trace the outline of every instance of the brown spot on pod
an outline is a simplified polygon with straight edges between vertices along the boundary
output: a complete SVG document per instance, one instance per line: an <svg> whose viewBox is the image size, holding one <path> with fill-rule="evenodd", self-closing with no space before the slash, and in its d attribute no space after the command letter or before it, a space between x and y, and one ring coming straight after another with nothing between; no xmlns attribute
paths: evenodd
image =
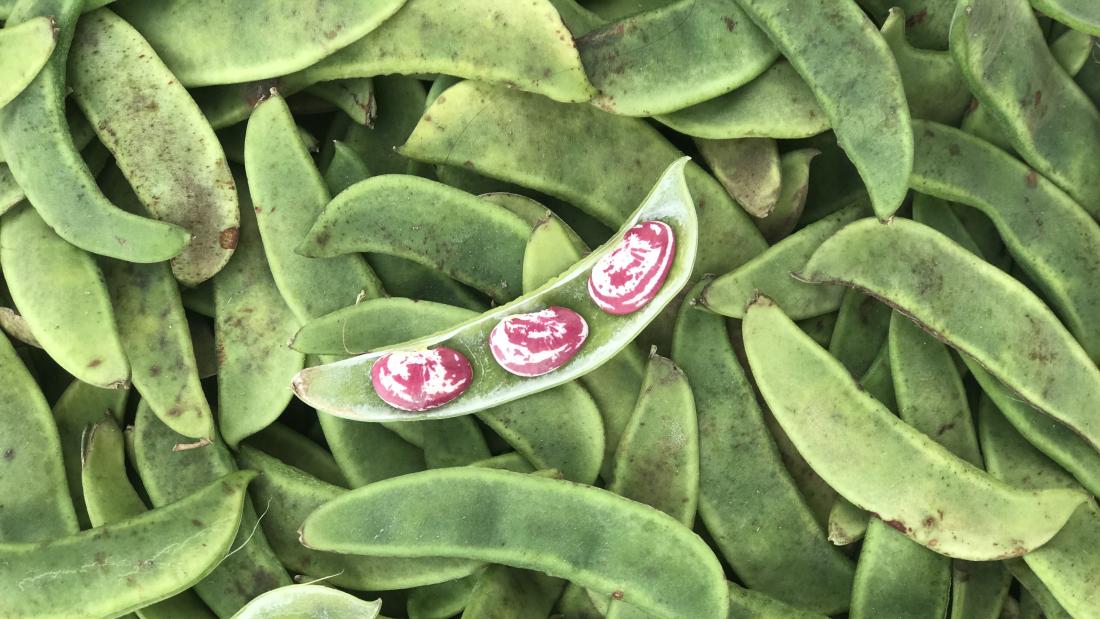
<svg viewBox="0 0 1100 619"><path fill-rule="evenodd" d="M239 236L239 227L231 227L222 230L219 234L219 246L226 250L235 249L237 245Z"/></svg>

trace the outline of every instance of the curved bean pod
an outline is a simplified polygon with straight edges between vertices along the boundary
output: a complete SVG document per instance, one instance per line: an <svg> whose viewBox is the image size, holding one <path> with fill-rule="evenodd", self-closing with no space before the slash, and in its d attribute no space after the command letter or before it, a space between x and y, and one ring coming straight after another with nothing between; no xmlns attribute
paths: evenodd
<svg viewBox="0 0 1100 619"><path fill-rule="evenodd" d="M931 229L911 221L898 220L886 225L863 219L843 229L827 241L812 255L801 276L808 281L837 283L862 290L890 304L932 334L972 358L1026 402L1070 427L1096 448L1100 446L1100 421L1093 412L1093 404L1100 396L1100 370L1041 300L1022 284Z"/></svg>
<svg viewBox="0 0 1100 619"><path fill-rule="evenodd" d="M1050 540L1086 497L1078 491L1062 490L1026 491L1011 487L973 467L894 416L858 386L845 369L797 328L772 301L762 297L750 306L743 323L746 353L758 385L773 414L810 464L832 486L854 504L872 512L915 541L944 555L971 560L994 560L1024 555ZM849 447L840 458L834 450L841 436ZM806 371L796 374L789 371L794 366Z"/></svg>
<svg viewBox="0 0 1100 619"><path fill-rule="evenodd" d="M696 139L695 144L714 175L736 201L754 218L764 218L770 215L779 198L781 183L779 154L776 140L768 138L746 138L733 140L714 140Z"/></svg>
<svg viewBox="0 0 1100 619"><path fill-rule="evenodd" d="M1100 113L1051 55L1028 0L969 0L959 3L953 24L951 49L971 89L982 104L996 120L1017 152L1040 173L1050 178L1089 211L1094 218L1100 218L1100 146L1096 139L1100 134Z"/></svg>
<svg viewBox="0 0 1100 619"><path fill-rule="evenodd" d="M679 292L687 282L695 262L698 225L693 204L683 174L687 159L681 159L670 166L641 205L628 220L617 237L538 290L451 329L395 348L407 350L443 345L459 350L475 365L473 381L463 396L431 410L413 413L398 410L383 402L365 379L376 361L385 351L372 353L302 371L294 378L293 387L301 399L330 414L361 421L408 420L455 416L484 410L562 384L587 373L624 348ZM659 220L670 226L676 239L669 275L654 298L643 308L631 314L617 316L603 313L589 299L587 287L588 276L598 261L617 246L622 235L637 222ZM507 372L493 361L488 348L488 334L502 318L514 314L535 311L555 304L570 308L584 317L591 330L583 348L561 369L532 378L521 378Z"/></svg>
<svg viewBox="0 0 1100 619"><path fill-rule="evenodd" d="M841 304L845 289L838 286L813 286L792 277L791 273L801 268L809 257L823 242L837 231L866 213L864 205L853 205L840 210L810 225L781 241L737 269L714 280L704 289L696 301L703 308L726 316L743 318L746 306L757 291L773 297L786 308L793 320L804 319L837 310Z"/></svg>
<svg viewBox="0 0 1100 619"><path fill-rule="evenodd" d="M606 114L591 106L565 105L529 94L467 81L448 88L429 108L400 152L406 156L434 163L466 166L481 174L513 182L567 201L606 225L617 228L627 219L668 165L682 154L643 121ZM732 200L719 183L694 164L687 165L686 174L693 198L699 205L699 257L694 275L729 271L764 250L766 245L746 214ZM589 145L579 158L574 145L581 143ZM632 153L633 166L624 165L623 153Z"/></svg>
<svg viewBox="0 0 1100 619"><path fill-rule="evenodd" d="M455 559L425 558L410 559L386 557L365 557L317 551L303 546L298 539L299 528L310 513L321 506L348 493L345 489L330 485L272 457L244 445L236 457L241 466L258 471L263 475L253 483L250 493L257 505L270 505L261 525L273 549L283 563L292 571L314 577L337 575L326 580L337 586L362 591L398 589L441 583L469 575L481 566L480 562Z"/></svg>
<svg viewBox="0 0 1100 619"><path fill-rule="evenodd" d="M303 255L318 258L330 258L356 252L371 252L395 255L428 266L489 295L500 303L510 301L522 293L522 262L524 248L532 227L515 214L477 197L436 182L409 175L382 175L360 182L342 192L323 209L297 249Z"/></svg>
<svg viewBox="0 0 1100 619"><path fill-rule="evenodd" d="M426 468L436 468L465 466L491 457L489 448L479 427L471 416L433 420L431 423L420 424L420 433Z"/></svg>
<svg viewBox="0 0 1100 619"><path fill-rule="evenodd" d="M249 604L233 615L233 619L270 619L278 617L324 617L328 619L376 619L381 611L382 599L368 602L347 593L322 585L302 584L282 587L265 593L252 600Z"/></svg>
<svg viewBox="0 0 1100 619"><path fill-rule="evenodd" d="M329 484L348 488L348 484L330 452L309 438L276 421L248 439L247 444Z"/></svg>
<svg viewBox="0 0 1100 619"><path fill-rule="evenodd" d="M179 255L189 241L189 232L177 226L127 213L115 207L97 187L93 176L79 154L69 133L64 102L67 87L65 81L67 56L82 2L78 0L39 0L21 4L8 23L17 24L40 15L53 15L58 27L58 43L48 63L25 90L0 111L0 141L13 176L39 214L56 233L67 241L89 252L135 262L159 262Z"/></svg>
<svg viewBox="0 0 1100 619"><path fill-rule="evenodd" d="M290 343L291 348L308 354L353 355L399 342L418 338L463 322L478 314L472 310L440 303L395 297L384 297L365 301L335 311L310 321L301 327ZM403 318L410 315L418 317L415 322Z"/></svg>
<svg viewBox="0 0 1100 619"><path fill-rule="evenodd" d="M946 616L951 586L950 560L909 539L877 518L872 518L868 526L859 555L852 595L851 619L871 619L876 617L909 618L942 618Z"/></svg>
<svg viewBox="0 0 1100 619"><path fill-rule="evenodd" d="M566 583L562 580L533 571L513 568L501 565L489 565L478 577L466 601L462 615L468 619L483 617L538 617L549 616Z"/></svg>
<svg viewBox="0 0 1100 619"><path fill-rule="evenodd" d="M100 387L114 388L129 385L130 367L121 343L109 294L102 275L91 256L57 236L30 205L24 204L5 215L0 226L0 263L12 297L34 335L54 360L76 378ZM79 304L72 303L72 299L81 299Z"/></svg>
<svg viewBox="0 0 1100 619"><path fill-rule="evenodd" d="M768 243L775 243L790 235L798 223L803 213L808 189L811 162L821 152L815 149L807 148L783 153L780 157L780 175L781 181L779 194L774 209L765 217L754 220L758 228Z"/></svg>
<svg viewBox="0 0 1100 619"><path fill-rule="evenodd" d="M1079 508L1056 536L1042 547L1024 556L1023 560L1070 615L1085 617L1095 613L1100 606L1100 588L1095 587L1100 578L1100 562L1096 559L1100 551L1100 509L1093 498ZM990 471L1002 480L1022 488L1080 488L1072 478L1033 447L991 406L985 406L980 410L981 416L982 442Z"/></svg>
<svg viewBox="0 0 1100 619"><path fill-rule="evenodd" d="M1052 183L1010 155L961 131L943 125L915 121L916 161L910 183L916 190L979 209L991 219L1015 260L1041 288L1084 348L1094 360L1100 359L1100 335L1095 327L1100 318L1100 292L1095 285L1095 274L1100 268L1100 227L1081 206Z"/></svg>
<svg viewBox="0 0 1100 619"><path fill-rule="evenodd" d="M409 619L446 619L462 613L478 578L474 575L442 583L415 588L409 592L406 607Z"/></svg>
<svg viewBox="0 0 1100 619"><path fill-rule="evenodd" d="M88 514L92 525L98 527L114 524L148 512L146 506L128 479L125 463L125 450L123 433L112 418L102 419L88 430L81 453L81 482L82 494L87 503ZM174 617L188 617L213 619L214 615L207 609L193 592L188 590L160 602L143 607L137 612L142 619L170 619Z"/></svg>
<svg viewBox="0 0 1100 619"><path fill-rule="evenodd" d="M1012 583L1012 577L1002 563L954 561L953 582L951 598L951 619L998 619L1003 616L1002 611L1009 596L1009 590Z"/></svg>
<svg viewBox="0 0 1100 619"><path fill-rule="evenodd" d="M405 4L405 0L383 0L367 3L345 0L337 2L312 1L307 5L290 0L264 5L264 20L256 20L256 8L250 5L226 6L216 0L160 0L149 2L142 0L122 0L114 4L114 10L141 32L181 82L187 87L220 84L229 84L280 76L305 68L362 38L387 20Z"/></svg>
<svg viewBox="0 0 1100 619"><path fill-rule="evenodd" d="M906 13L900 8L891 8L888 16L881 28L882 36L891 49L898 66L912 118L920 118L953 125L961 119L971 100L970 90L951 54L944 51L935 51L916 48L908 42Z"/></svg>
<svg viewBox="0 0 1100 619"><path fill-rule="evenodd" d="M765 34L755 27L734 0L722 0L699 3L695 0L681 0L601 26L577 39L576 45L588 77L598 92L591 102L605 111L628 116L651 116L673 112L724 94L754 79L775 61L779 53Z"/></svg>
<svg viewBox="0 0 1100 619"><path fill-rule="evenodd" d="M937 230L970 252L980 257L985 257L983 252L950 203L945 200L923 193L915 193L912 205L913 210L912 219L917 222ZM919 166L920 152L914 166Z"/></svg>
<svg viewBox="0 0 1100 619"><path fill-rule="evenodd" d="M20 24L3 28L0 32L0 97L0 108L2 108L28 86L47 63L57 42L52 19L44 16L30 19Z"/></svg>
<svg viewBox="0 0 1100 619"><path fill-rule="evenodd" d="M671 619L684 616L719 619L727 616L728 592L719 562L698 536L672 518L659 511L596 488L512 472L468 467L434 470L379 482L330 501L309 515L302 528L302 542L309 547L344 553L412 557L434 555L476 559L534 570L568 579L604 595L619 593L622 599L656 616ZM555 516L563 512L572 514L568 522ZM434 516L440 512L450 516L442 522Z"/></svg>
<svg viewBox="0 0 1100 619"><path fill-rule="evenodd" d="M698 413L700 452L699 515L717 546L743 583L750 588L775 597L787 603L825 613L841 612L847 609L854 566L824 539L821 529L783 463L766 424L752 388L734 353L724 319L686 304L681 308L672 343L673 360L686 371ZM751 503L744 501L747 496L755 497Z"/></svg>
<svg viewBox="0 0 1100 619"><path fill-rule="evenodd" d="M861 382L865 382L868 375L873 368L876 359L884 349L892 313L889 307L873 297L863 294L857 290L849 290L844 293L837 319L828 347L829 352L848 369L853 375L862 377ZM884 401L878 394L874 394L880 401ZM889 370L885 377L889 379ZM889 365L887 358L885 365Z"/></svg>
<svg viewBox="0 0 1100 619"><path fill-rule="evenodd" d="M905 14L910 16L906 21L907 35L912 39L913 44L923 49L938 50L948 50L948 37L956 2L952 0L856 0L872 17L876 23L889 19L889 12L896 7L902 9Z"/></svg>
<svg viewBox="0 0 1100 619"><path fill-rule="evenodd" d="M1100 36L1100 7L1087 0L1031 0L1031 5L1037 10L1057 21L1067 25L1075 30L1084 32L1096 36Z"/></svg>
<svg viewBox="0 0 1100 619"><path fill-rule="evenodd" d="M863 178L875 212L880 219L889 219L901 205L907 192L906 180L912 168L913 146L909 112L901 77L889 47L855 3L824 0L737 0L757 26L764 30L812 89L831 123L840 144ZM824 49L843 50L842 58L832 51L822 53Z"/></svg>
<svg viewBox="0 0 1100 619"><path fill-rule="evenodd" d="M371 126L377 113L377 108L374 92L373 80L369 77L320 82L306 89L308 93L335 105L357 124Z"/></svg>
<svg viewBox="0 0 1100 619"><path fill-rule="evenodd" d="M781 60L747 84L725 95L655 118L662 124L693 137L712 139L730 139L746 137L763 137L791 139L811 137L830 129L829 120L819 105L811 88L788 61Z"/></svg>

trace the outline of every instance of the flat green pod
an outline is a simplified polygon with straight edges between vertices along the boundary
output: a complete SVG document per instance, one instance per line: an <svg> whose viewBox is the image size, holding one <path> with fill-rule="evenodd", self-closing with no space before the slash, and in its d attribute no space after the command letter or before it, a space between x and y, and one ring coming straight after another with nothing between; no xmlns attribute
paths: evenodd
<svg viewBox="0 0 1100 619"><path fill-rule="evenodd" d="M870 619L880 617L890 617L896 619L941 619L947 615L951 585L950 559L934 552L901 534L877 518L871 518L860 552L852 594L850 619Z"/></svg>
<svg viewBox="0 0 1100 619"><path fill-rule="evenodd" d="M1089 60L1095 43L1095 38L1086 33L1075 30L1068 30L1050 43L1050 50L1052 55L1061 67L1062 66L1071 77L1079 73Z"/></svg>
<svg viewBox="0 0 1100 619"><path fill-rule="evenodd" d="M296 376L292 386L302 400L330 414L360 421L393 421L438 418L473 413L560 385L594 370L629 344L677 295L686 284L695 264L698 227L694 206L684 176L686 157L670 165L647 197L628 219L616 237L543 287L448 330L417 340L342 361L304 370ZM614 315L606 313L593 302L588 291L588 279L596 263L618 246L623 235L635 224L648 221L659 221L668 225L675 242L666 279L645 306L629 314ZM391 350L424 349L444 344L463 354L473 367L473 378L462 396L438 407L418 412L403 411L386 404L376 393L367 377L377 359ZM488 335L500 320L511 315L532 312L556 305L569 308L583 317L590 330L584 345L568 363L554 371L533 377L521 377L511 373L495 362L489 349Z"/></svg>
<svg viewBox="0 0 1100 619"><path fill-rule="evenodd" d="M827 241L812 255L801 276L808 281L837 283L859 289L888 303L926 330L974 360L1011 389L1019 398L1070 427L1096 448L1100 443L1100 421L1092 414L1093 404L1100 395L1100 370L1041 300L1022 284L930 228L914 222L900 219L883 225L866 219L847 226Z"/></svg>
<svg viewBox="0 0 1100 619"><path fill-rule="evenodd" d="M520 619L549 616L566 583L562 580L532 571L513 568L501 565L490 565L479 575L462 611L461 619Z"/></svg>
<svg viewBox="0 0 1100 619"><path fill-rule="evenodd" d="M229 474L206 484L172 504L113 524L46 542L0 545L0 596L9 603L5 610L11 617L61 618L74 616L103 617L119 616L183 591L210 572L227 553L238 529L246 487L256 474L242 471ZM60 565L97 566L94 570L57 570Z"/></svg>
<svg viewBox="0 0 1100 619"><path fill-rule="evenodd" d="M193 88L189 92L201 110L207 121L215 130L222 130L236 125L248 119L256 105L274 89L284 96L292 96L314 85L314 80L304 73L293 73L282 77L216 86ZM224 145L228 153L228 145Z"/></svg>
<svg viewBox="0 0 1100 619"><path fill-rule="evenodd" d="M237 457L240 465L262 473L249 492L257 504L269 505L267 514L260 523L274 551L289 570L313 577L326 577L326 581L336 586L361 591L389 590L436 584L467 576L480 567L480 562L454 559L420 558L365 557L318 551L303 546L299 541L299 528L310 513L321 506L348 493L345 489L328 484L251 447L243 446Z"/></svg>
<svg viewBox="0 0 1100 619"><path fill-rule="evenodd" d="M43 16L52 17L57 29L57 44L48 63L19 95L0 110L0 140L12 175L38 213L61 238L89 252L135 262L159 262L177 256L189 242L189 232L177 226L127 213L115 207L100 191L88 166L81 158L70 134L65 110L67 58L82 0L29 0L20 4L9 17L8 26Z"/></svg>
<svg viewBox="0 0 1100 619"><path fill-rule="evenodd" d="M730 604L728 618L733 619L824 619L825 615L804 610L790 605L765 594L729 583Z"/></svg>
<svg viewBox="0 0 1100 619"><path fill-rule="evenodd" d="M951 610L950 619L999 619L1009 596L1009 590L1012 583L1012 577L1001 562L969 562L956 560L953 564L953 584L951 596Z"/></svg>
<svg viewBox="0 0 1100 619"><path fill-rule="evenodd" d="M950 52L920 49L912 45L907 38L907 21L905 11L900 8L891 8L887 17L881 28L881 34L892 51L900 73L912 117L954 125L962 118L971 100L970 90Z"/></svg>
<svg viewBox="0 0 1100 619"><path fill-rule="evenodd" d="M347 487L347 482L331 454L326 449L309 438L276 421L249 438L246 444L325 482L336 486Z"/></svg>
<svg viewBox="0 0 1100 619"><path fill-rule="evenodd" d="M1041 32L1028 0L969 0L959 3L952 29L952 51L974 95L996 120L1017 152L1040 173L1047 176L1087 209L1094 218L1100 217L1100 146L1095 138L1100 135L1100 112L1054 59Z"/></svg>
<svg viewBox="0 0 1100 619"><path fill-rule="evenodd" d="M864 538L868 529L870 518L868 513L855 506L841 497L837 497L828 514L827 534L829 541L838 546L846 546L856 543Z"/></svg>
<svg viewBox="0 0 1100 619"><path fill-rule="evenodd" d="M345 129L334 131L333 138L342 140L362 157L373 175L390 174L418 173L418 164L397 151L398 147L406 142L420 120L425 109L426 92L422 83L414 77L401 75L389 75L374 77L375 94L378 110L374 125L370 128L347 121Z"/></svg>
<svg viewBox="0 0 1100 619"><path fill-rule="evenodd" d="M137 31L107 8L84 15L78 23L69 56L68 81L76 101L143 204L157 219L177 225L191 233L184 251L171 259L172 273L185 285L195 285L209 279L226 264L237 244L239 220L237 192L222 147L194 101Z"/></svg>
<svg viewBox="0 0 1100 619"><path fill-rule="evenodd" d="M283 99L274 93L258 105L249 120L245 150L247 179L267 260L278 289L297 318L302 322L354 303L362 292L371 297L382 296L382 286L362 256L355 255L341 256L321 260L300 255L294 251L305 237L314 220L330 200L327 188L310 155L301 144L293 118Z"/></svg>
<svg viewBox="0 0 1100 619"><path fill-rule="evenodd" d="M1037 548L1053 537L1086 497L1081 493L1063 489L1032 491L1013 488L965 462L902 421L864 391L843 366L798 329L772 301L762 297L751 306L743 322L746 354L757 384L771 410L804 457L827 482L852 503L877 515L880 519L917 542L946 556L971 560L995 560L1020 556ZM842 442L848 447L840 454L834 447Z"/></svg>
<svg viewBox="0 0 1100 619"><path fill-rule="evenodd" d="M94 385L110 389L129 385L130 367L121 343L109 294L101 273L90 255L60 238L29 205L24 204L4 215L0 228L0 258L6 283L13 299L35 338L58 364L75 377ZM81 299L78 305L72 299Z"/></svg>
<svg viewBox="0 0 1100 619"><path fill-rule="evenodd" d="M610 113L632 116L653 116L676 111L725 94L756 78L775 61L779 53L765 34L755 26L733 0L715 0L699 3L694 0L681 0L601 26L577 38L576 45L588 76L597 92L591 103Z"/></svg>
<svg viewBox="0 0 1100 619"><path fill-rule="evenodd" d="M824 347L827 347L833 331L838 313L835 311L819 316L797 321L800 328L809 335L816 342Z"/></svg>
<svg viewBox="0 0 1100 619"><path fill-rule="evenodd" d="M76 533L79 529L76 513L69 495L58 430L42 392L8 340L0 335L0 371L5 378L0 384L0 397L5 402L6 412L0 419L0 492L6 497L0 517L0 541L7 543L32 542L53 539Z"/></svg>
<svg viewBox="0 0 1100 619"><path fill-rule="evenodd" d="M409 619L449 619L462 612L477 581L477 575L473 575L437 584L418 587L409 592L406 606Z"/></svg>
<svg viewBox="0 0 1100 619"><path fill-rule="evenodd" d="M1100 511L1093 498L1076 511L1058 534L1042 547L1024 556L1023 560L1070 616L1092 616L1100 605ZM987 401L980 411L980 420L982 444L990 472L1002 480L1022 488L1081 488L1070 476L1028 443Z"/></svg>
<svg viewBox="0 0 1100 619"><path fill-rule="evenodd" d="M778 139L793 139L811 137L829 129L829 119L822 110L811 88L788 61L780 60L751 82L725 95L658 117L659 122L677 131L694 137L712 139L730 139L748 137L768 137Z"/></svg>
<svg viewBox="0 0 1100 619"><path fill-rule="evenodd" d="M534 226L525 246L522 267L523 290L527 291L536 289L566 270L582 258L590 249L568 225L556 217L547 216Z"/></svg>
<svg viewBox="0 0 1100 619"><path fill-rule="evenodd" d="M126 470L124 436L114 419L107 417L90 427L85 437L85 444L81 451L81 484L92 526L99 527L114 524L148 512L146 506L128 479ZM213 618L214 616L192 591L183 591L170 598L141 608L136 612L141 619L168 619L175 617Z"/></svg>
<svg viewBox="0 0 1100 619"><path fill-rule="evenodd" d="M24 199L25 195L22 189L15 180L6 164L0 164L0 214L5 213Z"/></svg>
<svg viewBox="0 0 1100 619"><path fill-rule="evenodd" d="M50 17L44 16L26 20L22 23L0 29L0 85L0 108L2 108L28 86L47 63L57 42L53 23Z"/></svg>
<svg viewBox="0 0 1100 619"><path fill-rule="evenodd" d="M509 470L514 472L527 473L535 472L534 467L521 455L517 452L513 451L481 460L470 464L469 466Z"/></svg>
<svg viewBox="0 0 1100 619"><path fill-rule="evenodd" d="M1080 31L1096 36L1100 36L1100 7L1087 0L1031 0L1031 5L1037 10L1057 21L1067 25L1075 30Z"/></svg>
<svg viewBox="0 0 1100 619"><path fill-rule="evenodd" d="M774 207L766 217L754 219L757 227L768 243L776 243L790 234L798 224L804 209L808 192L810 163L821 152L812 148L806 148L783 153L780 157L780 191Z"/></svg>
<svg viewBox="0 0 1100 619"><path fill-rule="evenodd" d="M608 597L612 594L658 617L726 618L729 594L719 562L704 542L687 528L661 512L600 489L559 480L496 470L465 467L428 471L380 482L330 501L308 516L302 528L302 541L307 547L352 554L416 557L433 555L475 559L538 571L570 580ZM450 515L443 521L436 517L440 512ZM570 519L560 519L561 512L571 514Z"/></svg>
<svg viewBox="0 0 1100 619"><path fill-rule="evenodd" d="M652 506L668 514L688 527L693 523L699 498L700 458L699 431L693 394L685 373L670 360L651 352L641 390L632 418L624 431L616 451L613 480L608 486L609 490L627 498Z"/></svg>
<svg viewBox="0 0 1100 619"><path fill-rule="evenodd" d="M422 438L422 447L427 468L438 468L460 466L465 466L491 457L490 450L480 429L472 417L457 417L455 418L441 419L418 425Z"/></svg>
<svg viewBox="0 0 1100 619"><path fill-rule="evenodd" d="M793 319L799 320L838 310L841 305L845 290L838 286L813 286L791 276L802 267L817 248L838 230L867 213L865 205L853 205L840 210L794 233L735 270L713 280L695 301L701 308L730 317L743 318L746 306L758 291L775 298Z"/></svg>
<svg viewBox="0 0 1100 619"><path fill-rule="evenodd" d="M377 113L373 82L370 77L364 77L320 82L306 89L307 92L336 106L357 124L371 126Z"/></svg>
<svg viewBox="0 0 1100 619"><path fill-rule="evenodd" d="M1006 567L1020 584L1019 618L1024 619L1074 619L1058 602L1047 588L1022 559L1014 559L1005 562Z"/></svg>
<svg viewBox="0 0 1100 619"><path fill-rule="evenodd" d="M84 500L81 481L82 441L85 429L109 416L120 422L124 415L126 402L130 393L129 389L102 389L74 379L54 404L52 412L59 436L69 493L82 529L91 528Z"/></svg>
<svg viewBox="0 0 1100 619"><path fill-rule="evenodd" d="M876 357L883 348L887 335L892 312L889 307L873 297L863 294L857 290L849 290L844 293L837 319L828 347L829 352L855 376L864 376L871 367Z"/></svg>
<svg viewBox="0 0 1100 619"><path fill-rule="evenodd" d="M160 508L180 500L217 479L236 474L237 467L230 452L220 441L212 443L191 443L159 421L143 401L138 407L132 432L132 462L154 507ZM251 502L246 499L243 514L237 517L241 527L235 527L234 554L223 557L224 551L217 556L222 561L193 587L196 592L217 616L229 616L264 591L290 584L290 579L259 528L257 516Z"/></svg>
<svg viewBox="0 0 1100 619"><path fill-rule="evenodd" d="M333 456L350 487L355 488L393 477L424 470L426 466L424 454L421 448L383 426L375 423L361 423L319 412L318 418L326 442Z"/></svg>
<svg viewBox="0 0 1100 619"><path fill-rule="evenodd" d="M699 516L717 547L746 586L796 606L830 614L847 610L854 565L824 539L823 531L783 463L750 384L737 359L723 318L686 304L681 308L673 339L673 358L687 374L697 409L700 447Z"/></svg>
<svg viewBox="0 0 1100 619"><path fill-rule="evenodd" d="M490 296L498 302L511 301L522 293L522 255L532 227L506 209L467 193L430 180L408 175L381 175L358 183L342 192L323 209L297 249L300 254L317 258L331 258L357 252L369 252L395 255L435 269Z"/></svg>
<svg viewBox="0 0 1100 619"><path fill-rule="evenodd" d="M866 184L874 211L880 219L889 219L902 204L908 189L906 182L912 167L913 145L909 111L901 77L890 49L868 18L854 3L822 0L737 0L748 15L771 39L811 88L836 133L838 141ZM820 28L827 22L831 27Z"/></svg>
<svg viewBox="0 0 1100 619"><path fill-rule="evenodd" d="M714 175L734 199L754 218L764 218L771 214L779 199L781 183L779 154L776 140L768 138L744 138L729 140L715 140L695 139L696 146Z"/></svg>
<svg viewBox="0 0 1100 619"><path fill-rule="evenodd" d="M463 322L477 315L475 311L446 304L396 297L383 297L363 301L314 319L302 326L290 342L291 349L310 354L351 355L363 353L373 349L416 338ZM406 319L410 314L418 317L415 322Z"/></svg>
<svg viewBox="0 0 1100 619"><path fill-rule="evenodd" d="M439 164L462 165L484 175L520 184L563 200L615 229L631 214L668 165L682 155L654 129L641 120L607 114L591 106L567 105L513 90L467 81L451 87L433 103L400 151L408 157ZM693 163L685 171L694 201L706 207L699 209L700 253L694 274L729 271L765 249L765 243L744 213L717 182ZM624 161L624 153L630 153L631 160Z"/></svg>
<svg viewBox="0 0 1100 619"><path fill-rule="evenodd" d="M239 611L233 615L233 619L310 619L323 616L327 619L374 619L380 616L382 605L381 599L370 602L327 586L310 584L302 584L282 587L260 595Z"/></svg>
<svg viewBox="0 0 1100 619"><path fill-rule="evenodd" d="M901 9L909 17L904 21L908 35L914 45L922 49L947 50L949 45L948 37L956 2L952 0L856 0L869 13L876 22L882 22L888 19L889 12L896 7Z"/></svg>
<svg viewBox="0 0 1100 619"><path fill-rule="evenodd" d="M438 73L492 83L503 84L563 102L586 102L594 95L572 36L549 0L533 0L503 4L487 0L459 0L442 4L429 0L409 0L394 16L368 35L306 70L313 78L323 80L393 74L409 75Z"/></svg>
<svg viewBox="0 0 1100 619"><path fill-rule="evenodd" d="M565 479L582 483L594 483L605 457L605 429L601 412L593 398L580 384L566 383L557 387L478 412L477 417L495 432L537 469L557 469Z"/></svg>
<svg viewBox="0 0 1100 619"><path fill-rule="evenodd" d="M1094 273L1100 269L1100 227L1084 208L1054 184L1007 153L951 127L919 121L915 123L916 161L910 183L916 190L979 209L991 219L1016 262L1038 285L1083 347L1094 360L1100 359L1100 335L1094 327L1100 319L1100 292L1095 285Z"/></svg>
<svg viewBox="0 0 1100 619"><path fill-rule="evenodd" d="M957 214L954 208L945 200L923 193L916 192L912 202L912 220L937 230L969 251L980 257L985 257L982 250Z"/></svg>
<svg viewBox="0 0 1100 619"><path fill-rule="evenodd" d="M286 75L309 66L362 38L387 20L405 4L405 0L379 0L365 3L348 0L331 1L313 0L307 5L289 0L266 5L258 16L256 7L249 5L225 6L216 0L122 0L114 4L114 10L141 32L183 85L187 87L237 83Z"/></svg>
<svg viewBox="0 0 1100 619"><path fill-rule="evenodd" d="M298 328L299 322L278 290L268 265L251 201L243 177L237 187L241 196L241 225L237 248L232 259L212 280L219 405L218 421L220 433L229 445L235 447L241 440L268 425L282 413L293 396L281 387L304 366L305 356L284 344Z"/></svg>

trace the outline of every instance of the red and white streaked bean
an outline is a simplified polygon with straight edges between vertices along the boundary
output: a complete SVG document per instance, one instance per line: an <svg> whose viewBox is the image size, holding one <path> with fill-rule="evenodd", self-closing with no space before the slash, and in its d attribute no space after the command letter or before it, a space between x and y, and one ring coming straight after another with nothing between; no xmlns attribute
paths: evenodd
<svg viewBox="0 0 1100 619"><path fill-rule="evenodd" d="M670 270L675 248L674 234L670 226L660 221L645 221L634 226L627 231L618 245L599 260L593 268L588 281L589 295L602 311L615 315L630 314L642 308L657 295Z"/></svg>
<svg viewBox="0 0 1100 619"><path fill-rule="evenodd" d="M371 369L372 385L378 396L389 405L402 410L416 412L438 407L460 396L472 382L473 371L469 361L460 352L444 347L422 351L395 351L378 358Z"/></svg>
<svg viewBox="0 0 1100 619"><path fill-rule="evenodd" d="M492 329L489 338L491 352L499 365L512 374L525 377L539 376L557 369L574 357L583 345L588 335L588 325L582 316L570 309L557 306L552 306L540 311L510 316L503 319Z"/></svg>

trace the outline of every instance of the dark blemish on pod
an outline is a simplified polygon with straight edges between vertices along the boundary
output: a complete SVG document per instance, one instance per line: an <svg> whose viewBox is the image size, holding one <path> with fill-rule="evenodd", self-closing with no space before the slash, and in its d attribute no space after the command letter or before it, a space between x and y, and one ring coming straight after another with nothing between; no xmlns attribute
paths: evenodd
<svg viewBox="0 0 1100 619"><path fill-rule="evenodd" d="M95 368L99 366L103 363L103 359L97 358L91 361L88 365L89 368Z"/></svg>
<svg viewBox="0 0 1100 619"><path fill-rule="evenodd" d="M1030 169L1026 177L1026 183L1029 188L1033 188L1037 187L1038 181L1037 171Z"/></svg>
<svg viewBox="0 0 1100 619"><path fill-rule="evenodd" d="M219 244L221 248L228 250L236 248L239 237L239 227L231 227L222 230L219 234Z"/></svg>
<svg viewBox="0 0 1100 619"><path fill-rule="evenodd" d="M3 459L9 462L13 460L15 456L15 452L14 448L7 448L3 453Z"/></svg>
<svg viewBox="0 0 1100 619"><path fill-rule="evenodd" d="M737 22L728 16L724 16L723 19L727 31L731 32L737 27Z"/></svg>
<svg viewBox="0 0 1100 619"><path fill-rule="evenodd" d="M922 9L906 19L906 28L912 28L922 24L927 17L928 13L927 9Z"/></svg>

